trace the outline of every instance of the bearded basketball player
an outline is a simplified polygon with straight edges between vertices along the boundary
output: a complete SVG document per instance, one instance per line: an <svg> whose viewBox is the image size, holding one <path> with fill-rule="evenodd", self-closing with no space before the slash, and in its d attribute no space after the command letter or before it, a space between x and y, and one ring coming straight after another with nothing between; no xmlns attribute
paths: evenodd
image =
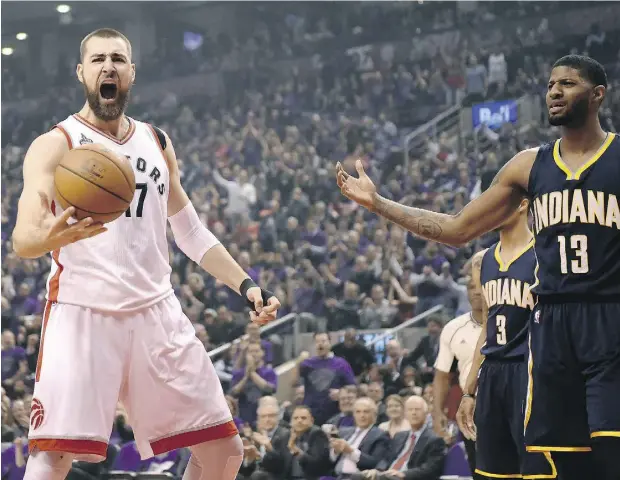
<svg viewBox="0 0 620 480"><path fill-rule="evenodd" d="M274 319L280 302L269 292L258 288L201 221L182 186L173 146L167 135L156 127L131 119L124 114L136 72L129 39L113 29L99 29L82 40L77 76L87 94L84 107L32 142L23 163L24 187L20 198L13 242L15 253L24 258L36 258L51 252L54 266L49 276L29 435L30 454L25 475L26 480L64 480L74 459L97 461L104 460L118 399L127 411L142 459L187 446L193 454L183 478L187 480L234 479L243 459L243 447L213 366L171 287L166 230L168 221L180 249L209 273L246 298L251 306L250 318L261 325ZM67 150L85 143L100 144L129 159L138 182L146 186L135 197L126 214L104 226L88 218L75 222L73 206L62 212L54 198L54 170Z"/></svg>
<svg viewBox="0 0 620 480"><path fill-rule="evenodd" d="M537 261L535 285L532 290L539 299L530 316L528 383L524 422L527 451L544 453L547 458L557 459L557 474L561 480L590 478L616 480L620 478L620 407L620 283L620 142L615 134L602 129L598 115L607 91L607 77L603 66L588 56L571 55L560 58L554 65L549 79L546 100L550 125L561 127L561 139L519 153L505 165L487 191L470 203L458 215L447 215L402 205L381 197L360 163L356 165L360 178L351 176L339 165L336 178L342 194L425 239L460 246L501 225L516 210L524 195L528 197L534 214L534 250ZM592 452L593 470L587 466Z"/></svg>

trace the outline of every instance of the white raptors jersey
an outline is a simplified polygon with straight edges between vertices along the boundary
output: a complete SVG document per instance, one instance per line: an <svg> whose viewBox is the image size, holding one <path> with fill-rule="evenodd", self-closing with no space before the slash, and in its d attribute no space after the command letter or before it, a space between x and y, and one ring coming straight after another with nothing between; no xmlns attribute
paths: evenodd
<svg viewBox="0 0 620 480"><path fill-rule="evenodd" d="M135 175L136 189L132 203L126 213L114 221L107 224L108 231L100 235L71 244L52 253L52 268L47 284L47 299L52 302L66 303L103 311L131 311L152 305L173 292L170 280L171 267L169 263L168 244L166 235L169 176L167 164L153 128L147 124L130 119L130 128L123 139L119 140L101 131L77 115L72 115L56 126L67 136L70 149L89 143L99 144L128 158ZM54 201L54 215L60 215L60 205Z"/></svg>

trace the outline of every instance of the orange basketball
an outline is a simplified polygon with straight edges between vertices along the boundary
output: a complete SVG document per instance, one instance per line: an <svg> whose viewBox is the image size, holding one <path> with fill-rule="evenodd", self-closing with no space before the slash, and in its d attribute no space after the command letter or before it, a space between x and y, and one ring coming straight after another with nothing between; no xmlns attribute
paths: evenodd
<svg viewBox="0 0 620 480"><path fill-rule="evenodd" d="M56 168L55 177L56 199L63 209L73 206L76 210L75 216L78 220L89 217L93 218L95 222L108 223L122 215L128 208L133 198L136 186L134 173L127 159L98 144L89 144L69 150L64 156Z"/></svg>

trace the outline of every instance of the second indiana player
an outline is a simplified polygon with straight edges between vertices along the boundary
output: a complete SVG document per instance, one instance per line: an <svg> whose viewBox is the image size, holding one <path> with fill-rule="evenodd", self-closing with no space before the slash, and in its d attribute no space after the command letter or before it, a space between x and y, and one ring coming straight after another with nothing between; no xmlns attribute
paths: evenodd
<svg viewBox="0 0 620 480"><path fill-rule="evenodd" d="M473 257L472 280L480 285L483 295L483 325L457 417L462 432L471 440L476 440L476 473L487 478L534 478L538 475L551 475L554 469L542 453L526 453L524 439L524 400L527 387L528 321L536 300L530 290L535 281L536 257L534 253L532 232L528 228L528 200L523 198L517 209L502 226L500 232L500 241L484 251L478 253Z"/></svg>

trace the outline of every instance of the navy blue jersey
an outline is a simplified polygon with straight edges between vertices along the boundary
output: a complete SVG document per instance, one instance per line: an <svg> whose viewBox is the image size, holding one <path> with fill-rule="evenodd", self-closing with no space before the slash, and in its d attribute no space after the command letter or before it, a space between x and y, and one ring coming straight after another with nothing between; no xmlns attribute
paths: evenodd
<svg viewBox="0 0 620 480"><path fill-rule="evenodd" d="M534 241L533 239L522 252L514 259L505 265L499 254L501 246L499 242L490 247L483 257L481 267L481 281L483 295L488 308L487 329L486 342L481 351L486 357L500 360L525 356L527 352L527 338L529 317L535 303L530 289L535 280L536 257L533 249Z"/></svg>
<svg viewBox="0 0 620 480"><path fill-rule="evenodd" d="M562 295L569 301L597 300L607 298L620 298L620 142L615 134L609 133L606 140L597 153L578 170L573 173L561 159L561 140L541 146L534 162L529 179L528 191L534 215L535 250L538 261L537 282L533 291L541 297Z"/></svg>

